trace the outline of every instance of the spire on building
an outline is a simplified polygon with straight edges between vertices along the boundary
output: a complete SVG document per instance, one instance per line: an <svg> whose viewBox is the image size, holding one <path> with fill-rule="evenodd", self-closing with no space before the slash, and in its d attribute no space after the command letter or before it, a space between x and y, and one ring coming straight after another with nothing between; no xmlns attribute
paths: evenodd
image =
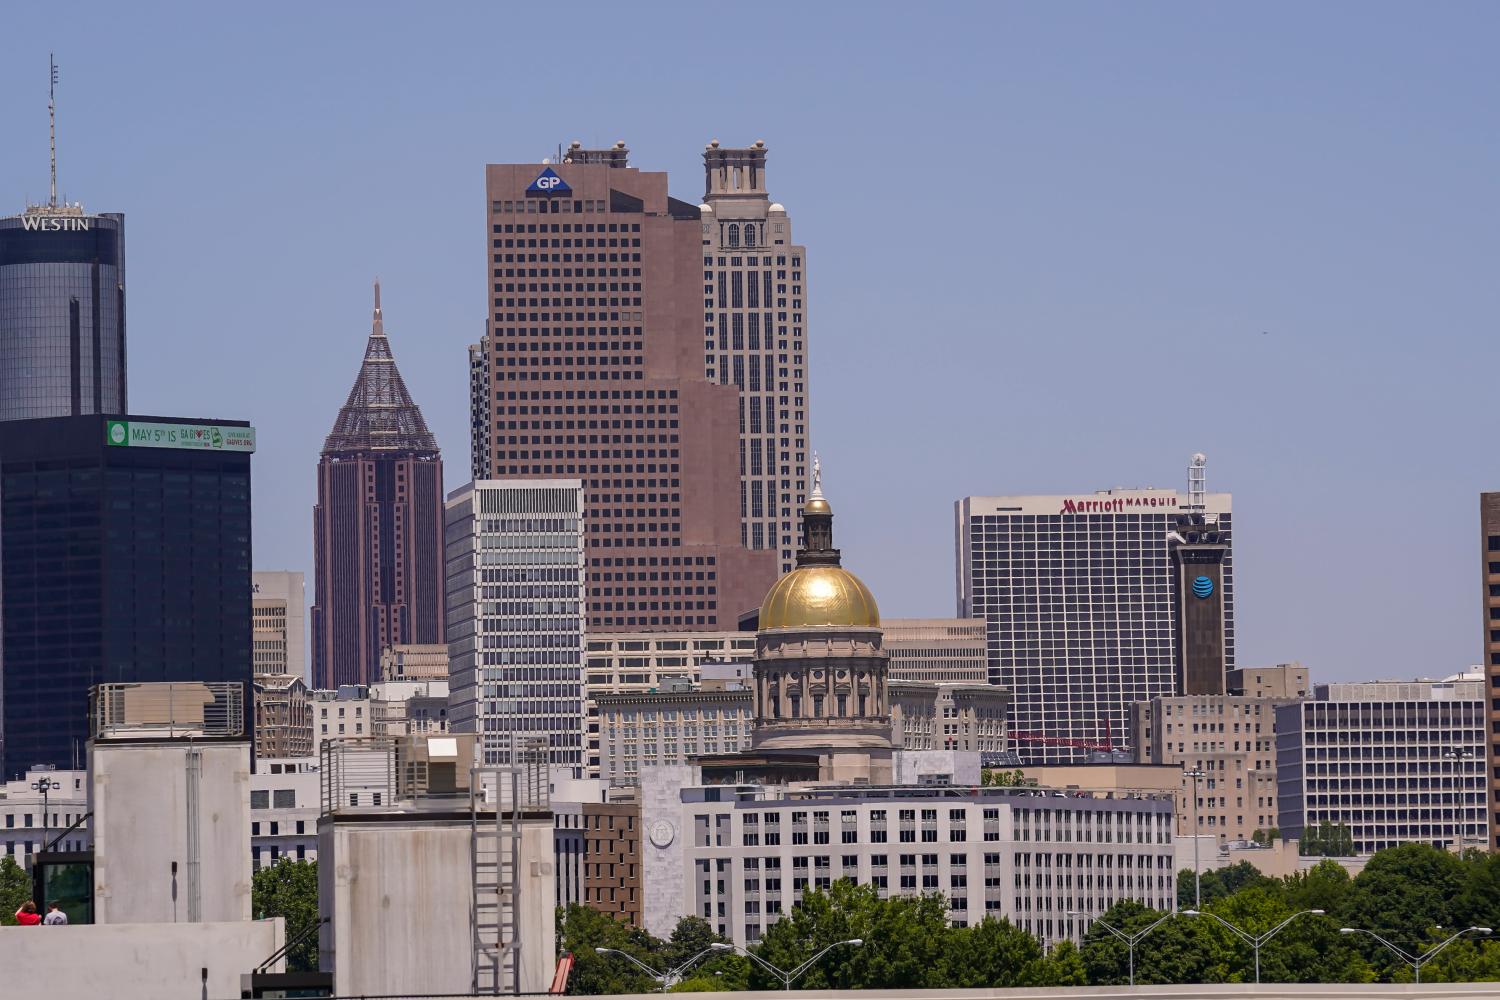
<svg viewBox="0 0 1500 1000"><path fill-rule="evenodd" d="M437 452L437 444L418 407L412 399L397 368L383 326L378 279L374 285L375 303L371 330L359 375L324 444L323 453L414 451Z"/></svg>

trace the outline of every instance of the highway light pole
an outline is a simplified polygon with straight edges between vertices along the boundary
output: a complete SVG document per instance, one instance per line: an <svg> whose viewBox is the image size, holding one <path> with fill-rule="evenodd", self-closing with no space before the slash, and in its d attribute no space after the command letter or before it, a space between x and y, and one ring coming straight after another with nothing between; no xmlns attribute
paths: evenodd
<svg viewBox="0 0 1500 1000"><path fill-rule="evenodd" d="M1472 759L1475 755L1473 749L1466 747L1451 747L1444 750L1442 754L1443 758L1454 762L1452 774L1455 780L1456 789L1454 794L1456 810L1454 839L1457 847L1457 853L1461 854L1463 850L1465 823L1465 778L1463 762Z"/></svg>
<svg viewBox="0 0 1500 1000"><path fill-rule="evenodd" d="M661 984L662 992L666 992L681 979L683 973L705 956L713 952L732 950L732 945L720 942L711 944L678 966L665 972L658 972L624 951L596 946L595 952L602 955L612 954L625 958Z"/></svg>
<svg viewBox="0 0 1500 1000"><path fill-rule="evenodd" d="M807 972L825 954L834 948L845 945L859 947L864 943L862 939L856 938L836 942L825 947L811 957L789 971L783 970L745 948L737 946L740 951L782 982L784 990L790 991L793 982Z"/></svg>
<svg viewBox="0 0 1500 1000"><path fill-rule="evenodd" d="M1340 934L1364 934L1378 941L1413 967L1416 983L1421 984L1421 968L1452 942L1469 933L1488 935L1492 933L1492 929L1487 927L1471 926L1454 934L1421 956L1412 956L1372 930L1346 927L1340 929Z"/></svg>
<svg viewBox="0 0 1500 1000"><path fill-rule="evenodd" d="M1127 934L1099 918L1089 918L1092 923L1096 923L1127 944L1129 956L1129 985L1134 987L1134 954L1136 945L1145 937L1167 920L1173 917L1175 913L1167 913L1147 927L1133 934ZM1077 911L1070 911L1066 914L1071 917L1075 916L1088 917L1088 915Z"/></svg>
<svg viewBox="0 0 1500 1000"><path fill-rule="evenodd" d="M1201 778L1206 777L1205 772L1198 768L1184 772L1184 776L1192 778L1193 784L1193 832L1195 895L1195 908L1201 908L1201 881L1199 855L1198 781Z"/></svg>
<svg viewBox="0 0 1500 1000"><path fill-rule="evenodd" d="M1213 913L1207 913L1196 910L1182 911L1186 916L1207 916L1214 919L1251 945L1254 952L1256 984L1260 984L1260 950L1262 946L1297 918L1304 915L1322 915L1326 912L1321 909L1310 909L1296 912L1271 929L1259 935L1253 935Z"/></svg>

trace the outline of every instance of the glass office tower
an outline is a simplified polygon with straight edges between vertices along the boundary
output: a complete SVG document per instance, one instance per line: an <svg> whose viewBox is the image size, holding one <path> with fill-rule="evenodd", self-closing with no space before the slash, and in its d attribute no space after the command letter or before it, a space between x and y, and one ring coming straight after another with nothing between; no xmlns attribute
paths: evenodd
<svg viewBox="0 0 1500 1000"><path fill-rule="evenodd" d="M0 585L3 589L3 630L0 634L0 688L3 692L3 775L8 778L35 764L78 767L87 735L88 689L94 684L139 681L242 681L248 698L251 678L251 537L250 466L255 431L242 421L197 422L174 418L84 416L0 423Z"/></svg>
<svg viewBox="0 0 1500 1000"><path fill-rule="evenodd" d="M20 215L0 218L0 421L106 413L117 414L127 411L123 216L119 214L86 215L78 206L32 207Z"/></svg>

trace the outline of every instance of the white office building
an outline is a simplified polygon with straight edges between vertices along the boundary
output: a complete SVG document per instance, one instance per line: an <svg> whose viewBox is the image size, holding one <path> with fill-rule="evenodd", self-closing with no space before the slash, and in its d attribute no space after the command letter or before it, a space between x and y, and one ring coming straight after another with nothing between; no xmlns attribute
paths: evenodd
<svg viewBox="0 0 1500 1000"><path fill-rule="evenodd" d="M1169 490L1129 489L1082 495L967 497L956 503L959 616L985 620L989 682L1011 690L1010 738L1023 761L1032 765L1083 762L1093 753L1129 750L1130 705L1175 694L1173 569L1166 537L1180 514L1202 512L1218 540L1232 541L1231 495L1201 493L1201 509L1192 497ZM1226 667L1234 668L1233 556L1226 554L1223 565Z"/></svg>
<svg viewBox="0 0 1500 1000"><path fill-rule="evenodd" d="M585 574L582 482L577 479L477 481L454 492L447 499L445 535L446 627L450 666L450 725L454 732L479 734L479 753L484 764L507 763L512 745L547 746L550 764L583 767Z"/></svg>
<svg viewBox="0 0 1500 1000"><path fill-rule="evenodd" d="M1048 944L1080 940L1089 918L1068 916L1070 911L1097 917L1120 899L1134 899L1154 909L1172 909L1176 894L1171 794L1052 793L1046 790L957 787L829 787L801 790L755 785L699 785L692 767L663 767L642 773L643 883L646 929L667 935L682 914L697 914L738 946L754 943L812 887L825 888L843 877L875 887L882 897L941 892L947 899L951 924L974 925L988 916L1010 920Z"/></svg>
<svg viewBox="0 0 1500 1000"><path fill-rule="evenodd" d="M279 760L257 760L255 773L250 778L250 821L252 869L257 870L283 860L317 860L318 820L321 813L319 764L312 758L292 758Z"/></svg>
<svg viewBox="0 0 1500 1000"><path fill-rule="evenodd" d="M46 842L60 838L57 850L84 850L90 844L88 824L74 826L88 811L87 771L55 769L47 766L31 767L19 778L0 784L0 857L8 856L22 867L29 868L31 855L41 850ZM44 782L47 793L45 800L41 790Z"/></svg>
<svg viewBox="0 0 1500 1000"><path fill-rule="evenodd" d="M1284 838L1300 838L1325 822L1350 828L1356 854L1365 854L1412 841L1452 850L1487 844L1485 747L1487 711L1482 673L1440 679L1315 685L1313 699L1276 709L1276 732L1279 827Z"/></svg>

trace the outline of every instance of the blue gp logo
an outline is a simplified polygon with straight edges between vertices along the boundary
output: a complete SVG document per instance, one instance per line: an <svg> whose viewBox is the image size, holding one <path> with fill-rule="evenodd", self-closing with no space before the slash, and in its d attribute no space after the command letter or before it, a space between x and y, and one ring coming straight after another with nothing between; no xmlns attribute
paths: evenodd
<svg viewBox="0 0 1500 1000"><path fill-rule="evenodd" d="M1193 580L1192 585L1192 590L1195 596L1200 599L1205 599L1211 596L1214 591L1214 583L1209 577L1200 575Z"/></svg>
<svg viewBox="0 0 1500 1000"><path fill-rule="evenodd" d="M544 194L549 195L571 193L571 187L548 166L527 188L527 194Z"/></svg>

